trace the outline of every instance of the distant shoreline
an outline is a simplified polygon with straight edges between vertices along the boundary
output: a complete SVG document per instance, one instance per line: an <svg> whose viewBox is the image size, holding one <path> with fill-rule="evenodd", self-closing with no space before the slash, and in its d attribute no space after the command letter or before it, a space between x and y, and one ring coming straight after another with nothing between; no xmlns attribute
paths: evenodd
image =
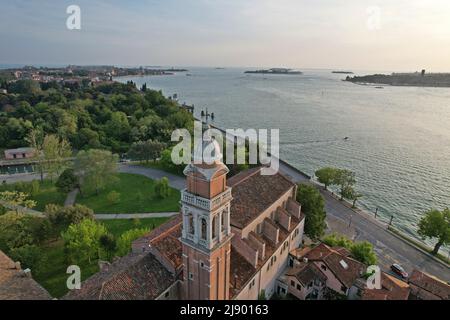
<svg viewBox="0 0 450 320"><path fill-rule="evenodd" d="M362 85L378 85L391 86L414 87L422 87L445 88L450 88L450 73L435 73L425 74L425 70L420 73L419 72L413 73L394 73L390 75L380 74L361 76L348 77L343 81L346 81Z"/></svg>

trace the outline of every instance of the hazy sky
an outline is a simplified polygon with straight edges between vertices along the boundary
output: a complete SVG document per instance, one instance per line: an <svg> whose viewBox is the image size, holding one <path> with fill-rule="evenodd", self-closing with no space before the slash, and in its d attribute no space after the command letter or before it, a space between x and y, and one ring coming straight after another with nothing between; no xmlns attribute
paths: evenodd
<svg viewBox="0 0 450 320"><path fill-rule="evenodd" d="M280 66L304 68L335 68L369 70L416 70L424 68L433 71L450 71L450 0L159 0L124 1L64 0L0 0L0 63L61 64L101 64L191 66L242 66L271 67ZM66 7L72 3L81 7L81 30L67 30L66 25Z"/></svg>

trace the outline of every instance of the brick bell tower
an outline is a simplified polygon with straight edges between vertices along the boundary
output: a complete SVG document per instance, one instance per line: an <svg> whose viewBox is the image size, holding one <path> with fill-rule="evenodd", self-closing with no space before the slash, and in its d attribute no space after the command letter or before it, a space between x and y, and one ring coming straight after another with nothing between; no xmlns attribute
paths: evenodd
<svg viewBox="0 0 450 320"><path fill-rule="evenodd" d="M185 168L184 173L187 177L187 187L181 192L181 209L183 217L183 224L181 240L182 244L184 271L183 291L184 299L203 300L225 300L229 299L231 234L230 217L231 188L226 186L226 175L229 171L223 162L220 147L216 140L205 134L201 143L194 147L194 158L195 162L190 164ZM208 150L209 157L202 157L204 150ZM208 125L203 125L203 130L209 129Z"/></svg>

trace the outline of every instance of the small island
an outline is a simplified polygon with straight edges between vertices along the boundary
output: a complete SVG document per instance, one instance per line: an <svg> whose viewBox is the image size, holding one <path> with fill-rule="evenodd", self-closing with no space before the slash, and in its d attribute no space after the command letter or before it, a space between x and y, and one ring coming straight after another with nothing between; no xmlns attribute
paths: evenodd
<svg viewBox="0 0 450 320"><path fill-rule="evenodd" d="M332 71L333 74L355 74L351 71Z"/></svg>
<svg viewBox="0 0 450 320"><path fill-rule="evenodd" d="M450 73L426 73L424 69L420 72L408 73L393 73L390 75L382 74L378 74L362 76L356 76L352 77L348 76L344 81L354 82L353 83L366 85L369 84L376 84L396 86L405 86L428 87L450 87Z"/></svg>
<svg viewBox="0 0 450 320"><path fill-rule="evenodd" d="M285 68L273 68L269 69L266 69L249 71L245 71L244 73L249 74L270 74L289 75L301 75L302 73L301 71Z"/></svg>

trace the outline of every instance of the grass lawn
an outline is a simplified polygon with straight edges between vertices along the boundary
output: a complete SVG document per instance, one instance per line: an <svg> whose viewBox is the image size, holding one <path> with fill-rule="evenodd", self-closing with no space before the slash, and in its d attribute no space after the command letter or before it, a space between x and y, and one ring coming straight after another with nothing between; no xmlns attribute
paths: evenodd
<svg viewBox="0 0 450 320"><path fill-rule="evenodd" d="M179 211L179 205L180 194L178 190L171 188L171 193L169 197L162 199L156 197L154 190L155 182L149 178L139 175L120 173L116 176L120 179L113 184L109 185L97 195L95 193L84 196L78 195L77 199L77 203L84 205L94 210L95 213L143 213ZM108 201L107 196L112 191L120 192L120 200L114 204Z"/></svg>
<svg viewBox="0 0 450 320"><path fill-rule="evenodd" d="M46 255L47 261L45 269L37 274L33 274L33 278L39 283L54 297L58 298L66 294L68 290L66 286L66 282L69 275L66 272L68 265L64 260L64 245L62 240L59 240L43 246L44 251ZM101 221L111 233L117 237L128 230L136 228L147 228L150 230L154 227L156 227L168 220L168 218L151 218L147 219L139 219L140 223L136 225L133 219L109 220ZM87 263L80 265L82 281L95 274L99 270L97 261L93 261L91 264Z"/></svg>
<svg viewBox="0 0 450 320"><path fill-rule="evenodd" d="M58 241L48 244L43 247L47 259L46 267L40 272L36 274L33 274L33 278L47 290L52 297L56 297L58 298L64 295L68 290L66 284L67 278L70 276L66 272L68 265L64 260L64 247L62 239ZM95 273L99 270L97 262L89 264L87 262L79 266L81 270L81 276L83 281Z"/></svg>
<svg viewBox="0 0 450 320"><path fill-rule="evenodd" d="M168 220L168 218L148 218L146 219L136 219L140 223L135 224L135 220L131 219L127 219L101 220L101 223L104 224L110 233L117 237L126 231L131 229L138 228L147 228L151 230L155 227L157 227Z"/></svg>
<svg viewBox="0 0 450 320"><path fill-rule="evenodd" d="M34 196L30 197L31 199L37 201L37 206L33 209L40 211L44 211L46 204L54 204L63 205L67 195L58 192L56 187L55 187L54 183L50 182L50 180L44 180L44 182L40 184L39 192Z"/></svg>

